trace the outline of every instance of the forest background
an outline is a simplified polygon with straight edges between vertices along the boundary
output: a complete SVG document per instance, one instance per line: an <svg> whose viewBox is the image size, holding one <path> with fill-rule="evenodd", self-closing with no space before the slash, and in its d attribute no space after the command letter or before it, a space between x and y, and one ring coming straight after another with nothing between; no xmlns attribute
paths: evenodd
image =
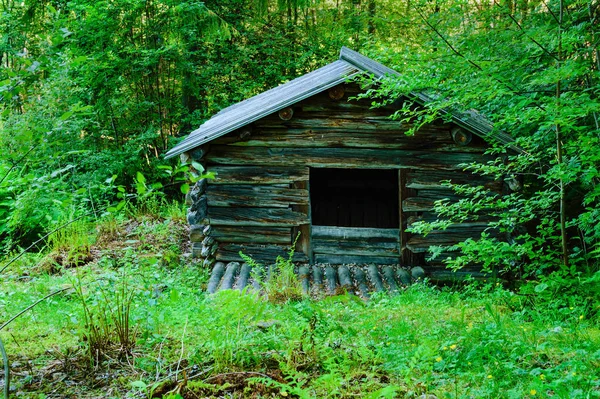
<svg viewBox="0 0 600 399"><path fill-rule="evenodd" d="M180 387L182 360L192 367L206 367L206 380L224 385L221 372L253 369L274 377L261 383L303 397L351 397L373 391L372 397L417 397L436 387L448 397L459 397L458 390L474 397L532 397L541 392L567 398L598 396L598 314L600 310L600 3L596 0L277 0L178 1L174 0L0 0L0 322L47 295L59 294L31 319L17 320L10 328L9 355L20 353L18 391L54 393L50 378L59 366L68 378L59 388L64 396L84 380L84 390L105 389L97 383L99 371L132 360L134 373L122 380L106 377L106 385L116 384L114 398L132 390L151 391L148 384L167 380ZM497 162L464 167L510 181L516 190L502 198L482 188L456 187L464 199L454 204L439 203L440 221L415 227L421 233L469 218L487 217L506 240L488 233L455 246L462 255L447 262L453 270L472 262L520 282L504 292L499 284L461 287L457 294L426 287L412 289L399 299L375 298L367 305L344 299L279 307L226 293L212 301L197 289L207 274L180 261L185 242L182 199L190 184L187 165L162 158L165 152L220 109L336 60L341 46L347 46L401 72L367 86L374 105L419 90L436 98L424 108L414 108L408 100L393 118L425 123L444 116L448 108L463 112L476 109L515 139L515 143L496 143L490 151L502 155ZM115 317L124 305L136 305L131 326L120 336ZM277 328L242 323L277 317ZM101 315L102 334L96 335L91 310ZM132 292L131 296L105 296L116 287ZM77 366L81 352L87 353L86 367ZM23 371L33 358L38 372ZM67 269L81 261L91 267ZM149 223L139 215L152 213ZM43 348L58 345L54 353Z"/></svg>
<svg viewBox="0 0 600 399"><path fill-rule="evenodd" d="M140 0L92 1L2 1L0 20L0 177L0 249L6 254L29 245L60 224L77 217L98 218L108 206L136 196L158 195L180 200L185 168L164 160L163 153L218 110L335 60L341 45L358 50L398 70L402 77L387 79L369 91L374 103L415 91L435 92L437 100L421 111L399 110L397 117L426 121L440 116L445 108L478 110L515 138L522 151L516 155L498 145L496 150L507 154L500 163L471 167L476 171L523 182L525 189L502 199L486 192L462 192L470 198L454 207L441 207L445 221L494 208L500 230L515 239L507 243L486 236L460 245L464 255L449 265L455 268L472 261L483 262L485 267L511 271L525 277L556 270L567 276L592 275L598 270L600 230L600 170L599 4L593 0L392 1L374 0L333 1L283 0L273 3L265 0L204 2Z"/></svg>

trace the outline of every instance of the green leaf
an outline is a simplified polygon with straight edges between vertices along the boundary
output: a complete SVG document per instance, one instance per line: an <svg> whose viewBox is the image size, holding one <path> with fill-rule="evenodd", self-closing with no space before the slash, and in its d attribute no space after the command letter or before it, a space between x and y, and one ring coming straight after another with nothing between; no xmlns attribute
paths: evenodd
<svg viewBox="0 0 600 399"><path fill-rule="evenodd" d="M200 173L204 172L205 169L204 168L200 163L193 161L192 164L193 167Z"/></svg>
<svg viewBox="0 0 600 399"><path fill-rule="evenodd" d="M539 283L541 284L536 285L534 289L534 290L536 293L540 293L544 291L549 287L548 284L544 283Z"/></svg>
<svg viewBox="0 0 600 399"><path fill-rule="evenodd" d="M67 111L61 115L60 120L64 121L70 118L74 113L73 111Z"/></svg>
<svg viewBox="0 0 600 399"><path fill-rule="evenodd" d="M135 388L137 388L141 390L146 390L148 386L146 383L140 380L135 381L131 382L131 386Z"/></svg>
<svg viewBox="0 0 600 399"><path fill-rule="evenodd" d="M188 193L190 189L190 185L187 183L186 183L182 185L181 184L180 189L183 194L187 194Z"/></svg>
<svg viewBox="0 0 600 399"><path fill-rule="evenodd" d="M142 184L144 184L146 183L146 179L142 173L138 171L136 174L136 181Z"/></svg>

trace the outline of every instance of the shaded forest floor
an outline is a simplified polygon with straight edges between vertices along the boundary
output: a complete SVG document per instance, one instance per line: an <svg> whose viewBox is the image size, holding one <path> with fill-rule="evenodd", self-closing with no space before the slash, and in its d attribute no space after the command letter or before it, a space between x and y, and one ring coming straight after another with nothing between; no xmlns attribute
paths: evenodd
<svg viewBox="0 0 600 399"><path fill-rule="evenodd" d="M557 295L553 300L537 301L534 297L505 290L498 282L475 283L443 288L418 283L394 296L376 295L367 302L351 295L338 295L283 304L272 303L253 294L225 291L208 297L204 292L209 274L185 255L186 223L176 210L158 217L139 213L126 220L108 220L94 226L81 223L52 238L42 255L26 256L13 266L0 284L0 320L4 320L50 292L66 288L21 317L0 333L7 347L12 371L12 398L256 398L279 397L320 398L525 398L529 397L586 398L600 397L600 329L597 309L590 308L589 303L598 304L598 297L581 304L580 299Z"/></svg>

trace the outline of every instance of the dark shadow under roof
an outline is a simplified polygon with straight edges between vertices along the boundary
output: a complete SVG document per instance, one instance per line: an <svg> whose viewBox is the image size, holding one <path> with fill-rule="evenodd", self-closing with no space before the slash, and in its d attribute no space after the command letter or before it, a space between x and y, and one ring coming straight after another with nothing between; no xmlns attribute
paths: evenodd
<svg viewBox="0 0 600 399"><path fill-rule="evenodd" d="M362 73L373 74L377 79L387 75L400 75L399 73L373 60L345 47L341 48L339 59L327 65L279 86L223 109L195 130L184 140L166 153L165 158L170 158L195 148L271 114L346 81L356 75ZM495 140L508 145L514 141L510 135L502 132L493 132L493 126L490 122L475 111L467 112L459 112L451 110L444 111L451 115L454 123L487 140ZM432 102L434 98L424 93L410 93L411 98L422 105Z"/></svg>

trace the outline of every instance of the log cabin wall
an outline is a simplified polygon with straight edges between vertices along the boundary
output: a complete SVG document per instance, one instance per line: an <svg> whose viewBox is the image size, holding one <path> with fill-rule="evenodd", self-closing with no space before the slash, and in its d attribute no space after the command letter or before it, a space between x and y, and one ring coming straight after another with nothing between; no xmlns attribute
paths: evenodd
<svg viewBox="0 0 600 399"><path fill-rule="evenodd" d="M426 265L425 253L430 245L454 243L480 234L486 225L475 223L455 226L443 232L434 232L425 237L407 233L405 229L417 220L434 218L433 201L446 198L456 199L455 193L440 184L440 180L450 180L456 183L487 184L500 188L500 184L473 177L462 171L459 164L486 160L484 152L488 145L478 137L459 130L458 138L455 124L442 122L425 125L413 137L405 134L411 126L388 118L398 107L399 103L372 110L368 100L347 100L360 92L356 84L344 84L297 103L290 107L216 139L203 147L195 158L203 163L208 170L217 174L215 179L201 183L191 200L193 209L206 209L206 218L191 220L193 248L197 248L195 255L205 256L207 266L216 260L229 261L240 260L240 250L260 262L273 262L277 255L286 256L288 249L299 233L294 260L301 261L339 263L400 263L406 265ZM368 228L317 226L311 223L310 174L316 168L357 169L387 169L396 171L399 210L397 228ZM428 266L436 268L441 266L433 262Z"/></svg>

